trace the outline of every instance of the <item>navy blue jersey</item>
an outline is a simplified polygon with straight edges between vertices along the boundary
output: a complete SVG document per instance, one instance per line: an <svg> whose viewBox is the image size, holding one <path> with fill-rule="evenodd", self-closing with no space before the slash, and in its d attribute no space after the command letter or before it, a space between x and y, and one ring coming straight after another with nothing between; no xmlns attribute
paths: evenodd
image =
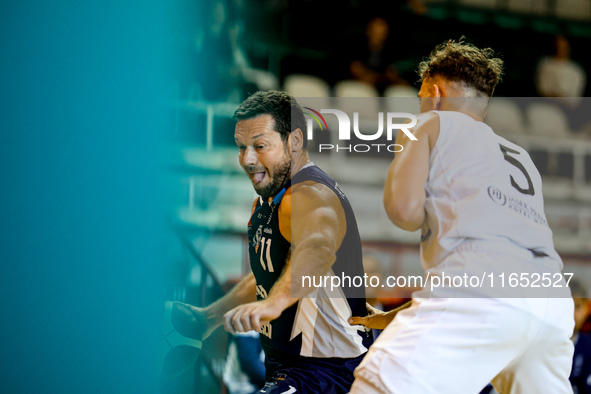
<svg viewBox="0 0 591 394"><path fill-rule="evenodd" d="M569 378L573 387L574 394L591 394L591 334L579 334L575 342L575 349L573 359L573 363L570 378Z"/></svg>
<svg viewBox="0 0 591 394"><path fill-rule="evenodd" d="M311 294L285 310L279 318L261 327L261 342L266 352L271 353L293 354L306 357L331 358L355 358L365 353L373 341L371 333L351 326L346 322L349 316L363 316L367 314L365 303L365 287L352 284L336 288L320 287ZM264 202L259 198L252 214L248 229L250 265L257 282L257 299L265 299L282 273L289 255L291 245L280 232L278 211L284 195L292 185L306 181L318 182L328 187L339 197L346 216L347 230L341 246L336 253L336 260L331 269L326 275L356 277L363 278L362 253L361 242L354 214L348 200L336 182L316 166L304 168L293 177L288 185L270 202Z"/></svg>

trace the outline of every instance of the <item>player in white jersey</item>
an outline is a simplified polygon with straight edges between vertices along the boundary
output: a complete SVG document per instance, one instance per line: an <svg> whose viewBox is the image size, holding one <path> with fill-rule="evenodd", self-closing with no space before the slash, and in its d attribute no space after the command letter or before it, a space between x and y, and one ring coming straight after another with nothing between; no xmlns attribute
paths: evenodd
<svg viewBox="0 0 591 394"><path fill-rule="evenodd" d="M499 393L573 393L568 380L573 352L570 338L574 326L572 298L561 272L563 263L553 247L552 233L545 219L540 176L526 151L496 134L483 122L488 102L502 73L503 62L489 49L480 49L466 42L450 40L436 48L418 68L422 83L419 95L421 102L417 125L412 130L418 141L412 141L403 133L399 133L396 142L405 148L391 163L385 187L384 203L387 214L394 224L408 231L421 230L421 263L429 279L422 290L413 294L412 302L388 314L370 309L370 316L350 318L350 323L384 330L355 372L355 381L350 393L459 394L477 394L491 381ZM533 280L537 275L544 284L523 281L523 276ZM440 283L446 275L460 280Z"/></svg>

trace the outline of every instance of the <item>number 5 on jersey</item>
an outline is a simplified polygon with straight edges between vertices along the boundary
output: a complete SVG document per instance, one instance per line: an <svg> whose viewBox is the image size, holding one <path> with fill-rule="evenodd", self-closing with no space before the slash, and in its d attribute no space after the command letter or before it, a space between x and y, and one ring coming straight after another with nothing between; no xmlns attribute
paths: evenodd
<svg viewBox="0 0 591 394"><path fill-rule="evenodd" d="M510 177L511 185L522 194L533 195L535 194L534 187L530 177L522 163L508 153L520 154L520 152L509 148L501 144L499 144L501 150L504 156L504 159L508 162L519 169L524 175L528 183L527 190L518 185L511 174Z"/></svg>
<svg viewBox="0 0 591 394"><path fill-rule="evenodd" d="M263 237L261 243L261 247L260 262L264 270L267 270L267 266L269 272L274 272L274 270L273 265L271 260L270 251L271 243L272 239L266 239L266 237ZM267 263L265 265L265 259Z"/></svg>

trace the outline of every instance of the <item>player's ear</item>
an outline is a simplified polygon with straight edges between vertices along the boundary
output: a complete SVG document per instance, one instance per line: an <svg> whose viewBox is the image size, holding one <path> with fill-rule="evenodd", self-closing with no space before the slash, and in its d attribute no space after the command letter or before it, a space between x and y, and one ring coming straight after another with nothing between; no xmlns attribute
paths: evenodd
<svg viewBox="0 0 591 394"><path fill-rule="evenodd" d="M292 152L299 151L303 149L303 141L304 143L303 137L303 133L300 128L298 128L293 131L290 134L291 150Z"/></svg>
<svg viewBox="0 0 591 394"><path fill-rule="evenodd" d="M440 86L437 84L433 84L433 100L434 108L435 110L439 110L441 106L441 98L444 96Z"/></svg>

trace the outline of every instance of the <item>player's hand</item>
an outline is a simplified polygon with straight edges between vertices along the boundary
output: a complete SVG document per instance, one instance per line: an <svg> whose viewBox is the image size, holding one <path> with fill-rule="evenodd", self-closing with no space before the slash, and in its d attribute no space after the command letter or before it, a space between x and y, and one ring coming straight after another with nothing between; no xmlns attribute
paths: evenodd
<svg viewBox="0 0 591 394"><path fill-rule="evenodd" d="M234 334L237 332L247 332L253 330L260 331L261 325L276 319L282 314L282 309L275 303L269 302L269 299L260 301L244 304L237 307L224 314L224 324L226 331Z"/></svg>
<svg viewBox="0 0 591 394"><path fill-rule="evenodd" d="M203 340L209 336L215 329L217 325L211 323L203 309L179 302L174 302L172 308L171 318L174 328L182 335L186 337L199 340Z"/></svg>
<svg viewBox="0 0 591 394"><path fill-rule="evenodd" d="M351 325L362 325L369 328L374 329L378 329L382 330L386 328L389 323L391 322L395 315L395 313L390 316L390 314L382 311L372 306L368 303L366 303L366 307L368 312L368 315L364 317L359 317L355 316L348 318L348 323Z"/></svg>

